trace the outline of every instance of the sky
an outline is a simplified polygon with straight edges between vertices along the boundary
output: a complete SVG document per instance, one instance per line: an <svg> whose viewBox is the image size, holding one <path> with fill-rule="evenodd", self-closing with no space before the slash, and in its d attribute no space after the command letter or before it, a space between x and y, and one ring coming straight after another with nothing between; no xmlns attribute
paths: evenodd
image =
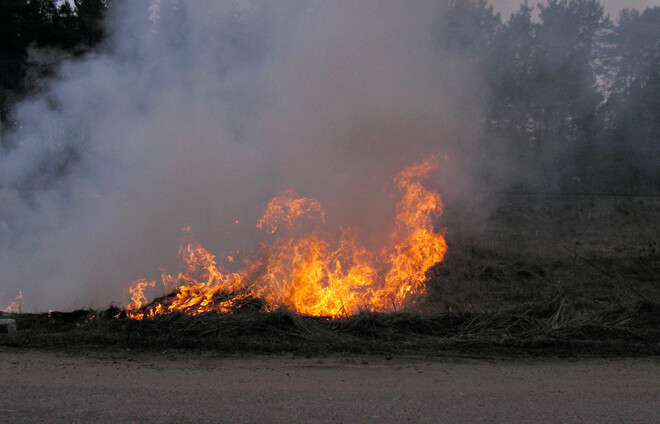
<svg viewBox="0 0 660 424"><path fill-rule="evenodd" d="M600 3L604 5L606 13L609 13L612 18L616 18L618 15L620 10L624 8L632 8L642 10L648 7L660 6L660 0L600 0ZM490 3L494 6L495 10L501 13L503 20L506 20L511 13L516 11L523 0L490 0ZM532 0L528 1L530 5L536 5L539 3L545 3L545 1Z"/></svg>

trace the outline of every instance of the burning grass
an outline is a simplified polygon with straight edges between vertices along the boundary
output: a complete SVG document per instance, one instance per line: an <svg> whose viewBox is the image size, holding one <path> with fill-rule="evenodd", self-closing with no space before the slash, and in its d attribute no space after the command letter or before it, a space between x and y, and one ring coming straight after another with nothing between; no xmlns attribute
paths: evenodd
<svg viewBox="0 0 660 424"><path fill-rule="evenodd" d="M660 252L657 248L658 227L656 221L660 200L646 200L635 205L635 220L621 218L624 200L571 201L535 207L532 216L514 226L508 225L501 210L476 233L449 222L446 237L450 248L442 261L426 273L424 301L412 308L386 312L363 310L348 316L314 316L302 314L290 308L267 309L263 300L244 291L215 291L215 305L230 299L240 299L227 311L212 311L189 315L185 310L166 314L146 314L143 320L128 319L125 309L113 308L101 311L52 312L48 314L11 314L17 321L18 332L0 335L0 346L47 348L78 350L115 348L159 351L170 349L204 349L227 353L288 353L318 355L347 353L493 356L548 355L660 355L660 287L656 278L660 273ZM176 295L167 295L142 305L145 311L159 304L167 306ZM561 218L555 226L540 224L553 221L555 213L572 216L571 221ZM507 202L515 215L524 209L519 202ZM574 214L576 209L584 219Z"/></svg>
<svg viewBox="0 0 660 424"><path fill-rule="evenodd" d="M440 166L436 157L431 158L402 170L393 179L402 197L396 208L396 218L390 237L390 243L379 252L370 251L358 244L351 230L344 230L336 243L326 240L315 231L300 231L296 224L301 220L324 222L325 212L318 201L302 197L291 190L286 190L268 203L265 213L256 225L272 234L282 227L286 231L269 244L263 243L257 253L246 259L244 268L229 272L200 244L191 240L189 227L184 229L186 236L178 251L186 265L185 270L177 275L163 274L160 283L140 278L129 287L132 301L127 310L128 317L139 320L172 313L196 315L208 312L230 313L243 306L260 301L263 309L273 311L284 308L302 315L339 317L353 315L363 310L373 312L402 310L416 304L425 293L426 270L442 260L447 249L443 233L434 230L432 220L443 212L439 193L426 189L420 182ZM146 288L173 290L173 294L147 304Z"/></svg>
<svg viewBox="0 0 660 424"><path fill-rule="evenodd" d="M192 316L181 313L159 315L149 319L137 320L126 318L125 311L114 308L104 311L81 310L69 313L31 314L14 314L19 329L17 333L0 335L0 345L6 346L69 349L122 348L152 350L179 349L209 349L220 352L325 354L342 353L447 355L456 353L481 356L502 355L660 355L660 304L641 300L618 304L588 303L564 293L553 298L520 304L495 312L482 312L453 309L434 314L392 313L375 313L367 312L340 318L305 316L282 310L267 312L253 308L242 308L230 314L205 313Z"/></svg>

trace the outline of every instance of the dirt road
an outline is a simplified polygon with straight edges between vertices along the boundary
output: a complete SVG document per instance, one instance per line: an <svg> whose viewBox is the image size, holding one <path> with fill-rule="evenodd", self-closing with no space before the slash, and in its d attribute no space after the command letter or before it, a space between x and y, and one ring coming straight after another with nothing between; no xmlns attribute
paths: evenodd
<svg viewBox="0 0 660 424"><path fill-rule="evenodd" d="M61 353L0 349L0 422L7 424L20 423L314 423L336 422L405 423L476 423L480 422L579 423L647 423L660 422L660 361L656 359L505 361L468 360L433 360L413 358L334 357L326 358L257 357L253 358L215 357L207 353L189 353L131 354L123 353L71 355Z"/></svg>

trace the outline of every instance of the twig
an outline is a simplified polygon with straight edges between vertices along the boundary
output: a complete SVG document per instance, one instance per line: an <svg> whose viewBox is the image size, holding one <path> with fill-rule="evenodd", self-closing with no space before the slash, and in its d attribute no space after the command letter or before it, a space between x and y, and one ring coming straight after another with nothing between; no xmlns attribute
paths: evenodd
<svg viewBox="0 0 660 424"><path fill-rule="evenodd" d="M339 299L342 307L342 309L344 313L345 317L348 317L349 315L347 310L346 309L344 304L343 303L343 299L339 298L341 299Z"/></svg>

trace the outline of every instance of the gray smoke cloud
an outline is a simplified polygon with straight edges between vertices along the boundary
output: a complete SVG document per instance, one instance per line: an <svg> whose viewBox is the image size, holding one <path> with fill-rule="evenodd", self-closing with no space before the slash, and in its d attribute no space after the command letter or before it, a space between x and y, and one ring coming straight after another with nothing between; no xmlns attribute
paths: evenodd
<svg viewBox="0 0 660 424"><path fill-rule="evenodd" d="M605 13L609 14L612 18L616 18L621 10L625 8L630 8L639 10L643 10L648 7L660 6L660 0L600 0L600 2L604 7ZM519 10L522 0L492 0L488 3L493 5L496 11L501 13L504 21L512 14ZM536 6L540 4L546 5L548 1L544 0L538 1L528 1L529 6Z"/></svg>
<svg viewBox="0 0 660 424"><path fill-rule="evenodd" d="M163 1L126 3L114 9L107 20L112 36L102 51L75 61L66 61L44 94L18 104L13 114L20 125L7 139L16 147L0 157L0 301L9 302L21 289L24 302L33 310L99 307L124 299L126 283L140 277L157 278L160 269L177 270L176 252L182 227L191 226L194 236L213 253L250 249L265 236L255 225L268 200L286 188L323 202L329 228L359 226L366 242L387 236L397 197L391 181L397 171L436 153L444 165L430 185L440 190L448 203L470 189L472 147L480 110L479 84L461 60L437 49L432 32L441 22L442 2L358 1L319 2Z"/></svg>

